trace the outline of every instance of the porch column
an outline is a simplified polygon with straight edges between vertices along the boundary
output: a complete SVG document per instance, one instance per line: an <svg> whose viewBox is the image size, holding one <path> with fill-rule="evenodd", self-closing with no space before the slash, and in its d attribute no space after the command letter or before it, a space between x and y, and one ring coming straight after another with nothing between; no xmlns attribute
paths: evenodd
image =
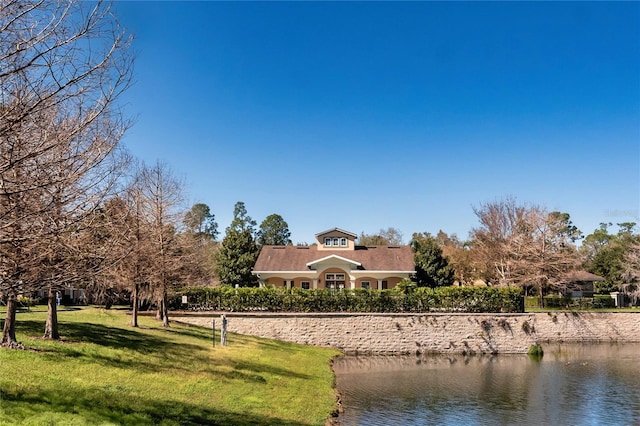
<svg viewBox="0 0 640 426"><path fill-rule="evenodd" d="M318 287L318 279L316 278L317 279L313 279L313 289L317 289Z"/></svg>
<svg viewBox="0 0 640 426"><path fill-rule="evenodd" d="M377 286L378 290L382 290L382 280L378 279L377 282Z"/></svg>
<svg viewBox="0 0 640 426"><path fill-rule="evenodd" d="M355 278L350 276L350 289L355 289Z"/></svg>

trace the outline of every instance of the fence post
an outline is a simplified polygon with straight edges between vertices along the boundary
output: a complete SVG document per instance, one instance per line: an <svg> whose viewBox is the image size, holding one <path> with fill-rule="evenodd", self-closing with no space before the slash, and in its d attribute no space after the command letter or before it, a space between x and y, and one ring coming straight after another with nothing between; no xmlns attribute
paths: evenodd
<svg viewBox="0 0 640 426"><path fill-rule="evenodd" d="M213 344L214 349L215 347L215 340L216 336L215 329L215 319L213 319L212 322L212 326Z"/></svg>
<svg viewBox="0 0 640 426"><path fill-rule="evenodd" d="M226 347L227 343L227 331L228 321L224 313L221 317L222 321L221 336L221 345Z"/></svg>

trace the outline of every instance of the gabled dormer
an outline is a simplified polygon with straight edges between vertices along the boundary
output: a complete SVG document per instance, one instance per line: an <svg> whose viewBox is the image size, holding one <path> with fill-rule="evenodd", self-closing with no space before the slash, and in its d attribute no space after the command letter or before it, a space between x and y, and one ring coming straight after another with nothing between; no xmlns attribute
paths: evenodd
<svg viewBox="0 0 640 426"><path fill-rule="evenodd" d="M334 229L327 230L315 235L318 243L318 250L340 250L351 251L355 250L355 242L357 235L347 231L337 228L332 228Z"/></svg>

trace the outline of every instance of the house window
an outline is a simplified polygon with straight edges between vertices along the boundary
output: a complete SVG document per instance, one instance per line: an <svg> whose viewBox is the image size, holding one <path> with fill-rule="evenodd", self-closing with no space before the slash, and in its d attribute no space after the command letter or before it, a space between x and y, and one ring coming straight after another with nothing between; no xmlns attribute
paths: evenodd
<svg viewBox="0 0 640 426"><path fill-rule="evenodd" d="M388 289L388 281L384 280L382 282L382 289L384 290Z"/></svg>
<svg viewBox="0 0 640 426"><path fill-rule="evenodd" d="M324 237L324 246L327 247L346 247L348 246L348 242L347 238L328 237Z"/></svg>
<svg viewBox="0 0 640 426"><path fill-rule="evenodd" d="M370 281L362 281L361 284L361 288L365 289L369 289L371 288Z"/></svg>
<svg viewBox="0 0 640 426"><path fill-rule="evenodd" d="M337 289L343 289L345 286L345 274L337 273L329 273L325 275L325 284L326 288Z"/></svg>
<svg viewBox="0 0 640 426"><path fill-rule="evenodd" d="M310 288L310 282L308 281L301 281L301 288L305 290L309 290Z"/></svg>

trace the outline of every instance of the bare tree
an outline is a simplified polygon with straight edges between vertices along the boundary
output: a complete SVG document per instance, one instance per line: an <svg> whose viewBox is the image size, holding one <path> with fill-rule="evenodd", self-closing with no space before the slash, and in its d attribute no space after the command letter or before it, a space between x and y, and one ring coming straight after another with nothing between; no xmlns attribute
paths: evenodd
<svg viewBox="0 0 640 426"><path fill-rule="evenodd" d="M19 292L52 287L53 282L67 282L77 279L80 274L69 267L76 264L60 256L72 253L79 254L70 244L79 241L73 235L88 225L85 221L100 203L101 198L112 189L115 153L122 135L129 125L116 103L118 96L130 85L132 60L129 50L130 40L119 26L108 5L101 2L88 3L77 0L7 0L0 5L0 292L9 302L2 344L15 344L15 297ZM44 245L51 249L42 253Z"/></svg>
<svg viewBox="0 0 640 426"><path fill-rule="evenodd" d="M532 207L526 212L525 222L521 225L519 233L515 235L511 242L509 255L513 262L513 278L516 284L523 286L532 285L538 289L539 303L542 308L544 304L544 292L548 289L562 289L568 284L565 280L567 273L576 269L580 263L577 250L573 244L573 234L567 226L568 216L557 212L548 213L540 207Z"/></svg>
<svg viewBox="0 0 640 426"><path fill-rule="evenodd" d="M488 281L507 286L514 284L512 275L513 263L509 254L511 241L519 233L523 223L525 222L526 206L518 205L514 197L508 197L502 201L490 202L482 204L478 207L473 209L480 222L480 226L471 231L472 245L480 268L484 269L484 278Z"/></svg>
<svg viewBox="0 0 640 426"><path fill-rule="evenodd" d="M116 245L116 250L120 255L120 261L111 268L108 272L109 281L117 283L121 287L131 292L131 303L132 307L131 322L132 327L138 327L138 312L142 299L151 298L149 286L155 259L152 238L152 225L148 207L149 201L145 196L145 169L144 165L138 165L136 170L121 198L112 201L113 214L122 218L111 225L117 227L115 234L122 236Z"/></svg>
<svg viewBox="0 0 640 426"><path fill-rule="evenodd" d="M180 262L176 260L181 256L181 249L176 235L182 214L179 209L183 200L183 185L172 173L166 163L158 162L152 167L143 166L139 176L144 213L149 224L149 232L150 236L149 245L151 252L152 266L149 276L149 281L153 286L158 309L157 319L162 320L164 327L169 327L167 300L168 291L179 279L178 273L180 268Z"/></svg>
<svg viewBox="0 0 640 426"><path fill-rule="evenodd" d="M151 268L150 237L150 227L143 206L142 190L138 174L131 181L120 197L113 198L106 203L106 210L108 217L109 236L112 241L114 262L102 273L100 281L96 283L96 290L106 292L120 289L130 293L132 306L131 326L138 327L138 313L141 300L146 296L145 292Z"/></svg>
<svg viewBox="0 0 640 426"><path fill-rule="evenodd" d="M79 135L79 138L65 138L68 130L59 125L60 143L44 157L49 158L51 163L50 171L53 177L52 182L44 188L42 200L44 207L42 211L43 227L46 232L42 241L48 245L41 251L48 254L36 269L44 269L37 284L48 286L48 319L45 326L45 338L58 338L55 297L55 292L66 286L78 285L91 279L110 263L115 260L110 250L115 238L108 238L106 221L110 219L103 207L103 201L115 192L121 173L126 167L128 156L119 152L117 147L120 137L102 134Z"/></svg>
<svg viewBox="0 0 640 426"><path fill-rule="evenodd" d="M573 242L579 233L571 223L568 214L556 212L548 213L543 207L520 205L511 197L503 201L484 204L478 209L474 210L482 225L472 231L473 245L482 264L492 266L494 275L500 285L516 285L524 288L533 287L537 288L542 306L544 290L551 288L560 288L566 284L563 279L569 271L574 270L579 264L578 254Z"/></svg>
<svg viewBox="0 0 640 426"><path fill-rule="evenodd" d="M216 265L216 260L220 247L219 243L210 238L204 237L200 234L188 232L184 232L177 235L177 241L181 249L180 255L181 259L180 277L192 286L208 286L213 284L214 280Z"/></svg>
<svg viewBox="0 0 640 426"><path fill-rule="evenodd" d="M403 244L403 235L401 231L392 227L386 229L382 229L376 234L366 234L365 235L363 231L358 238L358 244L365 246L378 246L395 245L399 245Z"/></svg>

